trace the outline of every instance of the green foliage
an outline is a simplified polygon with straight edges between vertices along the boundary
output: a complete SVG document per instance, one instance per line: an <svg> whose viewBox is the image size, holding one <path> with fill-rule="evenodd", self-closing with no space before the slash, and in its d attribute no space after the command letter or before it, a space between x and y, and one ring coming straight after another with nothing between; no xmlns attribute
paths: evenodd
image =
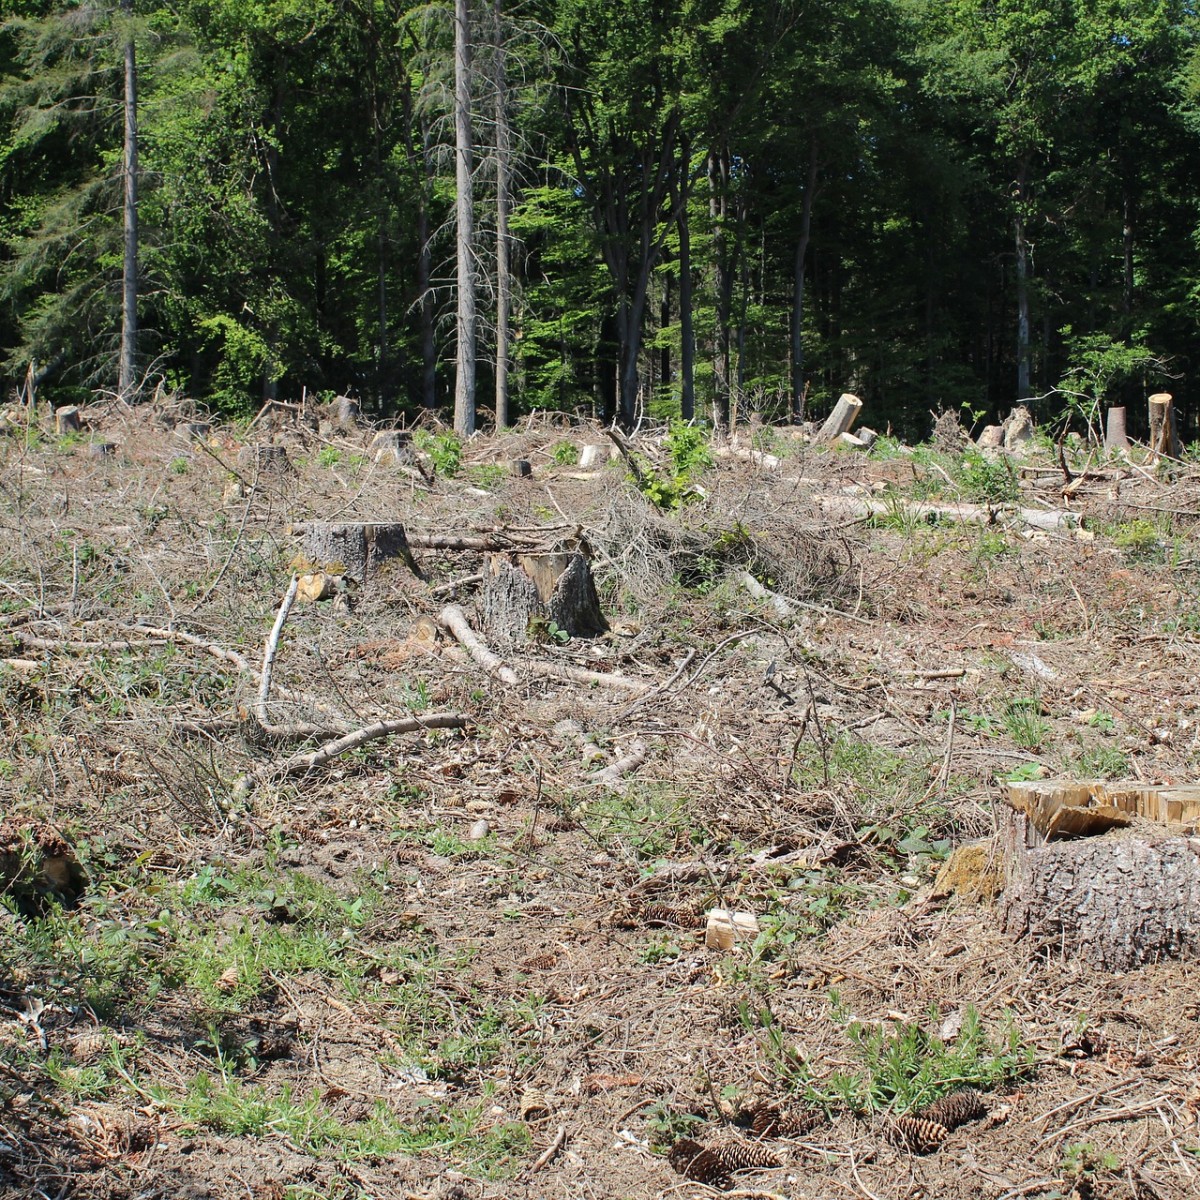
<svg viewBox="0 0 1200 1200"><path fill-rule="evenodd" d="M829 1107L843 1106L860 1117L883 1111L898 1115L918 1110L964 1085L987 1089L1029 1074L1036 1064L1036 1050L1023 1044L1015 1024L1009 1020L995 1035L989 1036L975 1007L968 1006L964 1011L961 1029L951 1041L944 1041L915 1021L890 1026L852 1022L847 1030L852 1049L860 1064L857 1070L835 1072L821 1084L820 1091Z"/></svg>
<svg viewBox="0 0 1200 1200"><path fill-rule="evenodd" d="M428 455L436 472L449 478L454 477L461 469L462 444L459 438L452 432L448 431L433 433L426 430L418 430L413 440L416 448Z"/></svg>
<svg viewBox="0 0 1200 1200"><path fill-rule="evenodd" d="M1006 703L1000 718L1000 723L1018 747L1034 752L1039 751L1052 732L1052 726L1041 717L1041 701L1036 698L1014 698Z"/></svg>
<svg viewBox="0 0 1200 1200"><path fill-rule="evenodd" d="M1149 375L1163 372L1163 363L1144 345L1146 333L1142 330L1126 341L1119 341L1097 333L1076 333L1069 324L1059 331L1064 341L1068 367L1057 388L1066 401L1066 417L1068 425L1074 420L1083 424L1094 441L1102 443L1102 408L1122 385L1129 381L1140 380L1144 385Z"/></svg>
<svg viewBox="0 0 1200 1200"><path fill-rule="evenodd" d="M967 500L977 503L995 505L1015 502L1019 495L1019 484L1007 456L992 461L976 449L968 448L958 464L955 473L957 482Z"/></svg>

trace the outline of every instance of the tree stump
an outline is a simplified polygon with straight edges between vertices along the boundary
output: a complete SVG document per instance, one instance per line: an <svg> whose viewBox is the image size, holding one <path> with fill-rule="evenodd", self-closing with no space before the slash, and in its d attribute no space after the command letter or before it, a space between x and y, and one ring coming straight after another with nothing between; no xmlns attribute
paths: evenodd
<svg viewBox="0 0 1200 1200"><path fill-rule="evenodd" d="M54 417L56 434L61 436L67 434L80 431L82 427L82 420L80 411L77 406L64 406L55 410Z"/></svg>
<svg viewBox="0 0 1200 1200"><path fill-rule="evenodd" d="M492 638L524 642L552 632L551 625L572 637L593 637L607 632L608 625L602 613L588 561L581 552L558 553L489 554L480 609L483 622Z"/></svg>
<svg viewBox="0 0 1200 1200"><path fill-rule="evenodd" d="M1128 450L1129 444L1126 429L1126 409L1120 405L1108 408L1106 416L1105 450L1110 452Z"/></svg>
<svg viewBox="0 0 1200 1200"><path fill-rule="evenodd" d="M1189 822L1200 820L1200 788L1151 788L1139 783L1114 784L1049 781L1038 785L1012 785L1007 804L999 805L998 816L1006 879L1000 916L1003 929L1016 935L1031 937L1047 948L1082 958L1097 969L1121 971L1146 963L1200 952L1200 839L1183 832L1172 835L1165 824L1149 824L1145 818Z"/></svg>
<svg viewBox="0 0 1200 1200"><path fill-rule="evenodd" d="M1148 408L1150 431L1150 448L1152 453L1174 458L1180 457L1181 450L1178 432L1177 418L1172 395L1168 393L1157 393L1149 397Z"/></svg>
<svg viewBox="0 0 1200 1200"><path fill-rule="evenodd" d="M374 462L383 465L413 466L416 462L416 457L410 443L410 436L407 431L387 430L375 434L370 442L369 451Z"/></svg>
<svg viewBox="0 0 1200 1200"><path fill-rule="evenodd" d="M420 575L411 553L403 524L388 523L347 523L309 522L301 526L294 526L292 531L303 535L303 565L308 573L323 573L347 578L355 582L365 591L384 563L397 558L402 559L415 574Z"/></svg>
<svg viewBox="0 0 1200 1200"><path fill-rule="evenodd" d="M273 444L244 445L239 451L237 461L242 469L262 477L279 477L294 474L294 469L285 446Z"/></svg>

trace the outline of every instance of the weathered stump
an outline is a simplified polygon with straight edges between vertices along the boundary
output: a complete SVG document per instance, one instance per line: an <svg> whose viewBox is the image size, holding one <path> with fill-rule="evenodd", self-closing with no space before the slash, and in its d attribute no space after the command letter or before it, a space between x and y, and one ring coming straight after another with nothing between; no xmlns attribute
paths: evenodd
<svg viewBox="0 0 1200 1200"><path fill-rule="evenodd" d="M1106 414L1105 449L1110 452L1127 450L1129 446L1126 421L1126 409L1122 406L1109 407Z"/></svg>
<svg viewBox="0 0 1200 1200"><path fill-rule="evenodd" d="M403 524L394 523L349 523L309 522L292 530L303 535L303 565L308 573L323 573L350 579L365 590L383 565L392 559L402 559L414 573L419 574L411 553Z"/></svg>
<svg viewBox="0 0 1200 1200"><path fill-rule="evenodd" d="M237 461L240 468L264 478L285 476L294 474L295 469L288 456L286 446L271 444L244 445L239 451Z"/></svg>
<svg viewBox="0 0 1200 1200"><path fill-rule="evenodd" d="M80 431L82 427L82 418L78 406L64 406L55 410L54 417L56 434L61 436L67 434Z"/></svg>
<svg viewBox="0 0 1200 1200"><path fill-rule="evenodd" d="M594 637L606 632L608 625L602 613L587 557L578 551L561 553L489 554L480 609L484 625L492 637L521 642L552 632L550 625L572 637Z"/></svg>
<svg viewBox="0 0 1200 1200"><path fill-rule="evenodd" d="M375 434L370 442L369 451L374 462L383 465L413 466L416 462L416 457L411 445L410 435L407 431L395 430L386 430Z"/></svg>
<svg viewBox="0 0 1200 1200"><path fill-rule="evenodd" d="M361 416L361 408L358 400L350 397L340 396L335 399L334 413L336 424L344 430L351 430L356 429Z"/></svg>
<svg viewBox="0 0 1200 1200"><path fill-rule="evenodd" d="M1000 914L1005 931L1030 937L1050 950L1077 956L1100 970L1126 970L1142 964L1200 952L1200 838L1143 822L1146 816L1195 820L1200 804L1196 788L1155 789L1138 784L1079 784L1050 781L1041 785L1014 785L1008 804L999 805L998 818L1005 865L1005 888Z"/></svg>

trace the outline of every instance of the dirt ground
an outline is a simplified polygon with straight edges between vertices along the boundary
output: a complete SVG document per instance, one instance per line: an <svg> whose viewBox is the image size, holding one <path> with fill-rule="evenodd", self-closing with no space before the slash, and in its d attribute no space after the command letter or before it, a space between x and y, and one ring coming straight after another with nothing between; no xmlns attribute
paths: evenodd
<svg viewBox="0 0 1200 1200"><path fill-rule="evenodd" d="M96 408L83 436L14 427L0 437L0 799L0 877L0 1194L13 1197L322 1199L774 1196L811 1199L1182 1198L1200 1193L1200 963L1183 959L1101 974L1078 952L1007 935L986 867L1006 778L1045 775L1187 783L1197 775L1200 470L1110 463L1064 501L1052 446L995 461L884 442L868 455L766 434L777 463L730 453L696 465L678 509L650 504L595 426L543 419L466 444L456 465L447 439L426 438L419 467L371 461L368 432L222 427L190 439L147 415ZM491 675L435 622L455 602L480 634L481 550L422 546L438 536L587 552L609 633L575 639L543 621L525 645L489 640L518 682ZM264 708L258 701L263 654L304 542L290 527L309 521L402 522L414 547L343 598L292 606L283 624ZM925 1147L896 1120L970 1084L983 1110ZM303 771L293 760L342 732L407 717L431 727L368 740ZM758 928L727 950L705 948L705 914L716 907L756 914ZM680 457L649 431L632 440L641 471L676 484ZM991 489L1008 501L987 525L905 507L981 501ZM710 1149L734 1140L748 1166L731 1174L677 1148L686 1138ZM953 848L978 842L986 850L948 886L933 881ZM1031 529L1019 508L1081 514L1057 531ZM287 448L285 471L243 450L257 441ZM308 741L264 731L265 723L327 729ZM589 443L605 447L602 465L584 470L574 458ZM787 605L746 592L746 570ZM770 1127L771 1104L797 1117ZM876 501L871 520L843 507ZM465 720L434 729L431 713Z"/></svg>

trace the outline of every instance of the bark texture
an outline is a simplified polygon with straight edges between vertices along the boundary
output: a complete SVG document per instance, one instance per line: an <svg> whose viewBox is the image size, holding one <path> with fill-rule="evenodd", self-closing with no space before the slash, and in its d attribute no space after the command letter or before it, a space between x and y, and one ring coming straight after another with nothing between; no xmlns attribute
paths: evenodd
<svg viewBox="0 0 1200 1200"><path fill-rule="evenodd" d="M1183 837L1148 838L1125 832L1031 846L1039 839L1025 815L1002 804L998 812L1006 864L1006 885L1001 910L1002 927L1014 935L1034 938L1047 949L1082 958L1095 969L1119 971L1168 958L1195 955L1200 947L1200 839Z"/></svg>
<svg viewBox="0 0 1200 1200"><path fill-rule="evenodd" d="M492 637L522 643L536 637L539 626L548 633L551 624L573 637L592 637L604 633L609 626L603 616L587 559L581 552L505 555L490 555L481 605L482 620Z"/></svg>
<svg viewBox="0 0 1200 1200"><path fill-rule="evenodd" d="M383 563L395 558L403 558L411 569L415 569L404 527L399 524L380 524L309 522L304 527L304 556L310 565L329 574L340 575L366 588Z"/></svg>

